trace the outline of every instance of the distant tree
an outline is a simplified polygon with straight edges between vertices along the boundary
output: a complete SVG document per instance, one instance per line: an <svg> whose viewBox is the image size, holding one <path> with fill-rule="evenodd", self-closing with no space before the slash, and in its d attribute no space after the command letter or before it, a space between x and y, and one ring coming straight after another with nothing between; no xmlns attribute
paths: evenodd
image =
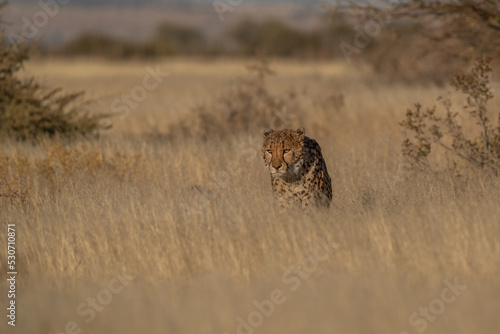
<svg viewBox="0 0 500 334"><path fill-rule="evenodd" d="M87 33L80 36L66 44L60 51L63 55L73 56L77 55L79 56L83 55L88 56L97 55L112 58L125 58L134 56L137 51L135 46L125 41L115 38L94 33Z"/></svg>
<svg viewBox="0 0 500 334"><path fill-rule="evenodd" d="M184 54L200 54L204 52L206 48L206 36L200 31L195 28L179 26L165 23L158 27L155 35L154 42L160 50L165 50L165 53L168 53L167 50L171 53Z"/></svg>
<svg viewBox="0 0 500 334"><path fill-rule="evenodd" d="M228 32L229 36L236 44L239 52L245 55L254 55L263 52L271 56L289 57L292 56L304 56L317 55L321 47L321 35L317 32L304 32L293 28L279 21L266 21L262 23L247 20L241 22Z"/></svg>
<svg viewBox="0 0 500 334"><path fill-rule="evenodd" d="M411 0L407 1L400 0L382 5L378 2L356 3L352 2L346 5L339 5L332 7L334 12L346 13L362 21L377 20L391 21L405 19L419 22L424 30L420 32L432 41L437 42L452 38L460 39L476 50L483 51L493 51L498 52L500 48L500 0Z"/></svg>
<svg viewBox="0 0 500 334"><path fill-rule="evenodd" d="M365 34L367 29L371 28L380 34L375 40L388 47L380 50L376 62L385 62L385 66L378 63L378 67L387 71L387 64L397 67L407 67L405 63L415 63L423 59L427 59L425 66L436 64L433 69L438 73L448 70L445 80L450 76L450 70L454 72L468 63L479 54L487 54L495 60L500 55L500 0L398 0L387 2L370 1L366 2L351 2L328 7L333 15L343 14L348 16L356 21L360 28L360 34ZM353 53L359 50L351 49L346 51ZM414 26L410 31L404 27Z"/></svg>

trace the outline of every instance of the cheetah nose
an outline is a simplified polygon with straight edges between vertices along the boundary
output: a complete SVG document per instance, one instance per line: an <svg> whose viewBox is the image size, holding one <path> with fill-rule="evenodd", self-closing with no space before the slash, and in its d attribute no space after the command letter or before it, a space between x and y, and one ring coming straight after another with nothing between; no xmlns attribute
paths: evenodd
<svg viewBox="0 0 500 334"><path fill-rule="evenodd" d="M273 163L273 167L278 170L282 165L282 164L278 162L279 163Z"/></svg>

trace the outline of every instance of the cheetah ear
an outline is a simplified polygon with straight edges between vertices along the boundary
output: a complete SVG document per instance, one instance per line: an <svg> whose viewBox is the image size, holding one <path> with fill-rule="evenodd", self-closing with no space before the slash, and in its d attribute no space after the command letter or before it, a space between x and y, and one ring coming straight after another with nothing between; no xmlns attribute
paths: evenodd
<svg viewBox="0 0 500 334"><path fill-rule="evenodd" d="M300 128L296 130L296 133L299 139L302 140L304 137L305 133L305 129L304 128Z"/></svg>
<svg viewBox="0 0 500 334"><path fill-rule="evenodd" d="M266 129L264 132L264 137L268 137L270 134L274 132L274 130L272 129Z"/></svg>

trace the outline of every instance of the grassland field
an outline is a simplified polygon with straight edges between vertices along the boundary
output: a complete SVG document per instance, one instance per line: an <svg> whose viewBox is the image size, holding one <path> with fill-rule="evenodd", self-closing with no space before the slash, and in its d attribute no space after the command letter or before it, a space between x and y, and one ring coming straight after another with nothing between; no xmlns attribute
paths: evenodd
<svg viewBox="0 0 500 334"><path fill-rule="evenodd" d="M210 105L233 88L238 77L245 77L248 60L172 59L155 62L113 62L87 59L65 60L34 60L26 64L25 75L32 75L48 86L85 92L89 111L112 112L112 103L142 84L149 67L169 73L135 105L112 119L113 127L97 139L65 144L50 139L40 143L5 141L0 144L0 175L4 181L0 207L2 225L17 224L17 326L11 329L2 314L0 333L290 333L430 333L500 333L500 179L484 171L464 168L459 176L445 170L448 155L433 155L433 172L410 171L399 153L403 134L398 123L415 101L427 106L435 105L437 96L446 95L451 88L390 83L363 67L340 62L302 62L275 60L271 64L276 74L266 82L271 93L282 94L293 88L300 93L290 109L286 104L276 118L269 120L269 127L305 127L307 135L319 141L333 184L333 206L326 212L280 212L274 209L269 176L260 156L261 131L224 135L214 133L204 137L168 135L178 124L189 125L196 105ZM3 232L0 241L0 272L7 273L7 240ZM334 94L343 94L345 105L334 110L321 104ZM490 106L498 111L500 100L496 97ZM5 314L6 295L1 292L2 310ZM459 104L461 97L452 93L452 98Z"/></svg>

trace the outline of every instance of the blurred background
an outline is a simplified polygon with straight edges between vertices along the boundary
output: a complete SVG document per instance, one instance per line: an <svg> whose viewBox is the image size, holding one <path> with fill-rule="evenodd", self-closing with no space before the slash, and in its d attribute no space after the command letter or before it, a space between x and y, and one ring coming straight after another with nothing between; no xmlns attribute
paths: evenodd
<svg viewBox="0 0 500 334"><path fill-rule="evenodd" d="M272 57L320 60L342 59L349 55L349 61L366 63L388 78L407 82L428 81L440 84L446 82L479 51L497 55L499 41L487 18L481 20L481 12L473 16L474 7L448 8L444 15L436 8L434 17L431 9L421 12L416 8L395 9L397 3L375 4L383 13L362 10L363 14L346 6L339 11L340 2L309 0L277 1L243 0L239 1L215 0L129 0L125 1L111 0L99 1L95 0L50 1L20 0L11 2L4 10L3 18L8 32L19 34L23 30L30 43L36 44L38 57L70 57L93 56L114 59L125 59L180 56L201 57L252 57L261 52ZM488 6L496 6L496 0L471 2L488 13ZM372 15L371 27L369 19L361 21L360 16ZM361 1L353 3L360 7L370 3Z"/></svg>

